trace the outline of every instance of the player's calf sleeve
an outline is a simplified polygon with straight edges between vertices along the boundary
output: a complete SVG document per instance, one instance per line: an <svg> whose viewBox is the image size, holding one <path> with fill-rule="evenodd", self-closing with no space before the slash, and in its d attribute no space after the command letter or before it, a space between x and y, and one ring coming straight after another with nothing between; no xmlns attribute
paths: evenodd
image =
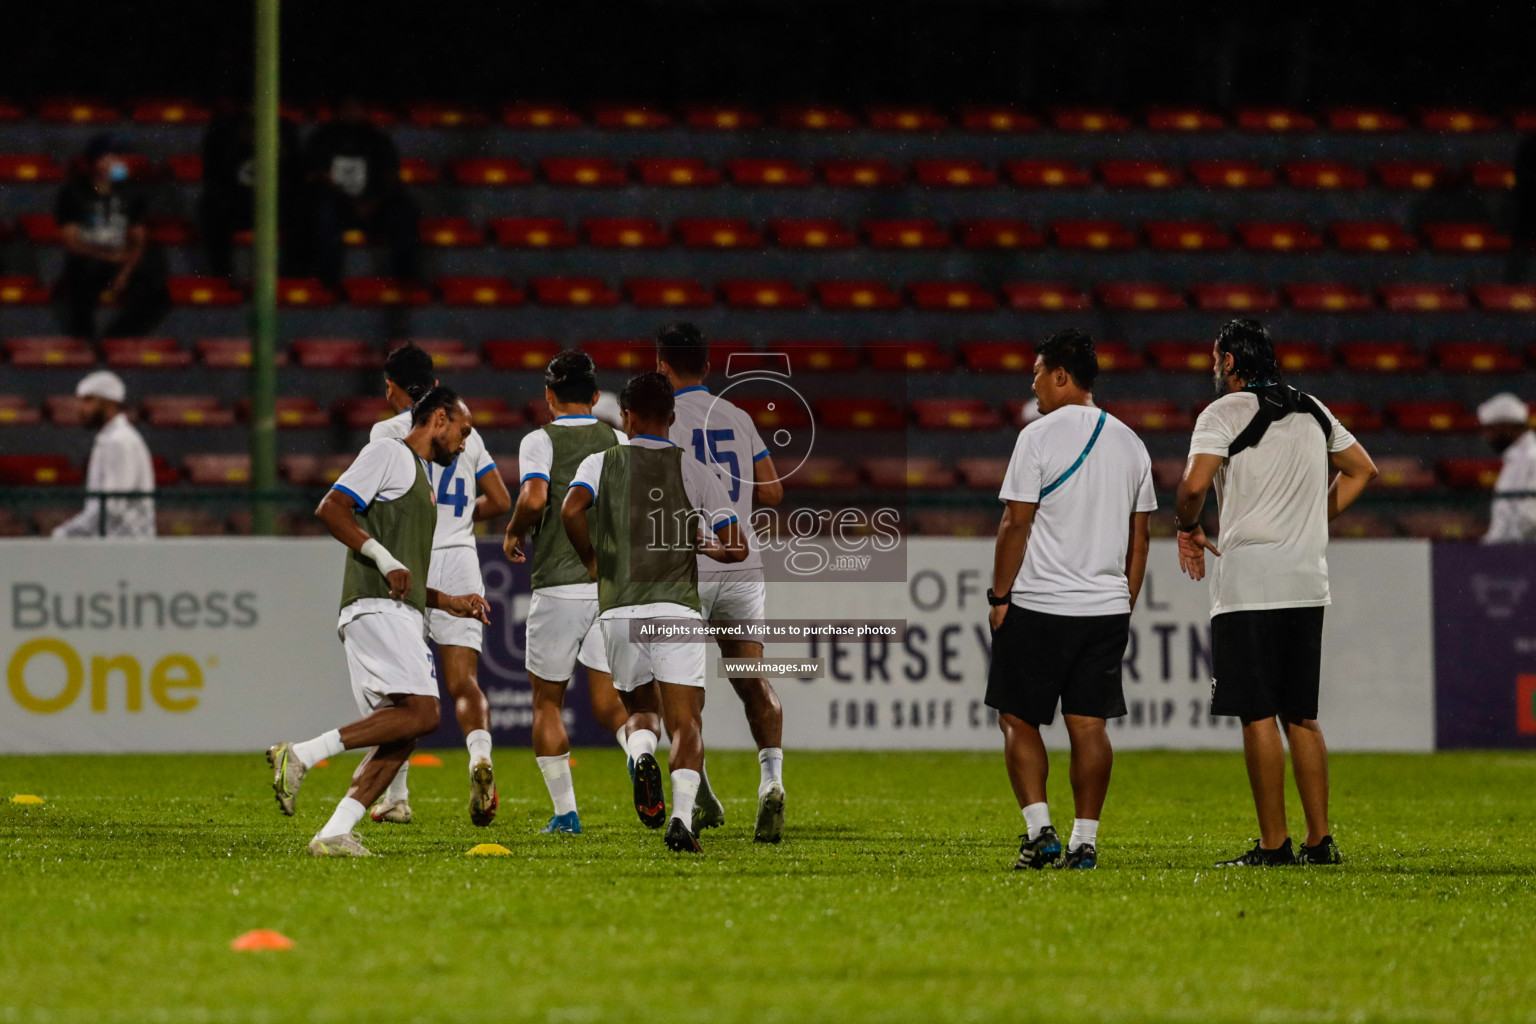
<svg viewBox="0 0 1536 1024"><path fill-rule="evenodd" d="M573 781L570 769L569 754L537 757L536 760L551 798L555 815L561 815L577 811Z"/></svg>
<svg viewBox="0 0 1536 1024"><path fill-rule="evenodd" d="M783 777L783 752L781 747L762 748L758 753L758 757L760 764L760 791L767 788L770 784L777 783L782 787Z"/></svg>
<svg viewBox="0 0 1536 1024"><path fill-rule="evenodd" d="M628 740L627 749L630 757L637 758L645 754L654 754L658 744L658 737L656 733L646 729L636 729L631 732Z"/></svg>

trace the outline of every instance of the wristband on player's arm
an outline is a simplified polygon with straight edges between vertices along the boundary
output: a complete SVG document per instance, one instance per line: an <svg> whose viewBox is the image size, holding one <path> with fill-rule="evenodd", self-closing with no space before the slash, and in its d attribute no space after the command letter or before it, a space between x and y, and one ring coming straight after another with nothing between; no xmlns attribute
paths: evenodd
<svg viewBox="0 0 1536 1024"><path fill-rule="evenodd" d="M1176 522L1176 529L1178 533L1187 534L1192 533L1201 528L1201 524L1198 518L1188 524L1180 524Z"/></svg>
<svg viewBox="0 0 1536 1024"><path fill-rule="evenodd" d="M373 560L380 573L386 577L392 572L406 569L405 565L397 560L376 538L370 538L359 548L360 554Z"/></svg>

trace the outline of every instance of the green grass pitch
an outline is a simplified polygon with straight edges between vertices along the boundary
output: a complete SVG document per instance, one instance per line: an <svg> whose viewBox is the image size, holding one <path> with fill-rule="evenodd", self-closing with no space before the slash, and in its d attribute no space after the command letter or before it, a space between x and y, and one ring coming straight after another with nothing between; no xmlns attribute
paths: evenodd
<svg viewBox="0 0 1536 1024"><path fill-rule="evenodd" d="M1207 865L1244 849L1254 831L1240 756L1230 754L1123 753L1117 760L1097 872L1010 872L1021 825L999 755L789 753L787 840L776 848L750 842L757 767L750 754L712 754L712 778L728 805L728 825L704 836L705 857L673 855L635 820L618 751L578 751L575 773L586 836L536 836L550 809L528 750L498 750L502 811L489 830L469 825L464 752L411 773L415 825L362 827L375 861L313 861L303 848L343 791L351 757L310 774L293 820L277 814L263 756L0 757L0 796L40 794L44 807L0 803L0 1022L659 1021L1272 1021L1536 1021L1536 756L1514 754L1344 755L1333 758L1334 816L1344 867L1220 872ZM275 928L295 941L290 952L232 953L229 940L256 927ZM1053 815L1064 833L1072 818L1064 757L1053 762ZM468 858L463 852L483 840L510 847L509 858Z"/></svg>

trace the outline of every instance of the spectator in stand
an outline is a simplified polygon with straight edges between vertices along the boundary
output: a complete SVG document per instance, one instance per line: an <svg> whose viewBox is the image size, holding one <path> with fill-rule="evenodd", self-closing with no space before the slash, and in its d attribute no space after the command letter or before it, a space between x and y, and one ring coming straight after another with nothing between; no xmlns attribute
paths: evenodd
<svg viewBox="0 0 1536 1024"><path fill-rule="evenodd" d="M116 374L103 370L89 374L78 383L75 394L81 401L82 423L97 432L88 463L86 489L94 494L136 492L144 496L154 491L154 473L149 449L122 409L126 396L125 384ZM102 498L98 496L87 498L83 511L53 530L54 539L99 537L140 539L153 538L157 532L153 497Z"/></svg>
<svg viewBox="0 0 1536 1024"><path fill-rule="evenodd" d="M339 104L334 121L317 129L307 143L304 163L314 198L314 247L317 275L332 289L340 285L344 254L343 233L351 228L384 235L390 250L391 276L412 282L419 279L418 208L403 192L399 176L400 163L398 151L388 135L368 121L365 107L356 97L348 97Z"/></svg>
<svg viewBox="0 0 1536 1024"><path fill-rule="evenodd" d="M1494 396L1480 405L1477 411L1485 440L1502 459L1502 467L1494 488L1489 528L1483 539L1483 543L1536 543L1536 432L1531 429L1530 407L1515 395L1506 392Z"/></svg>
<svg viewBox="0 0 1536 1024"><path fill-rule="evenodd" d="M63 331L75 337L96 338L96 313L105 292L110 292L119 310L101 334L109 337L146 335L161 321L170 306L163 255L148 243L143 195L128 182L127 144L108 132L90 139L77 168L61 188L54 214L66 255L63 272L55 292Z"/></svg>
<svg viewBox="0 0 1536 1024"><path fill-rule="evenodd" d="M254 217L254 120L249 104L239 107L232 105L220 111L210 122L204 136L202 155L204 189L199 202L199 214L207 259L213 275L231 278L234 233L252 228ZM280 273L287 277L301 277L310 273L305 251L308 232L303 217L303 177L299 162L299 143L296 125L288 118L280 118L278 128L279 150L279 187Z"/></svg>

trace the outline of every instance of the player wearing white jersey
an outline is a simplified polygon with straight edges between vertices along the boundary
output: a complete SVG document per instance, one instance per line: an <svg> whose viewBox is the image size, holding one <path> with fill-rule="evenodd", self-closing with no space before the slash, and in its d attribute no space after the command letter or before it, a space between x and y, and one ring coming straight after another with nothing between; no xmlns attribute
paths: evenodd
<svg viewBox="0 0 1536 1024"><path fill-rule="evenodd" d="M479 433L472 429L462 451L449 467L432 466L428 477L436 498L437 513L428 586L446 593L484 595L473 524L505 514L511 507L511 498ZM494 819L498 798L491 755L488 703L476 680L484 626L479 621L429 609L426 614L427 635L437 644L442 659L444 680L468 748L471 774L470 815L474 824L485 827ZM431 356L418 347L408 344L392 352L386 362L386 399L398 415L374 425L370 440L405 436L411 429L411 405L437 383ZM410 822L406 762L370 814L375 821Z"/></svg>
<svg viewBox="0 0 1536 1024"><path fill-rule="evenodd" d="M727 400L713 396L703 382L709 372L708 345L696 325L679 322L659 329L657 336L658 368L674 387L675 417L668 438L692 457L715 470L726 489L750 547L749 557L739 563L723 564L700 554L698 564L699 591L704 619L719 622L763 619L766 591L760 546L750 524L753 505L777 506L784 494L771 456L751 417ZM783 715L778 696L765 677L730 679L745 708L751 732L759 750L760 782L754 837L759 842L778 843L782 835L784 806L782 732ZM706 770L703 775L694 817L695 829L716 827L724 823L724 807L710 789ZM722 638L717 641L724 659L761 659L764 653L762 643Z"/></svg>

